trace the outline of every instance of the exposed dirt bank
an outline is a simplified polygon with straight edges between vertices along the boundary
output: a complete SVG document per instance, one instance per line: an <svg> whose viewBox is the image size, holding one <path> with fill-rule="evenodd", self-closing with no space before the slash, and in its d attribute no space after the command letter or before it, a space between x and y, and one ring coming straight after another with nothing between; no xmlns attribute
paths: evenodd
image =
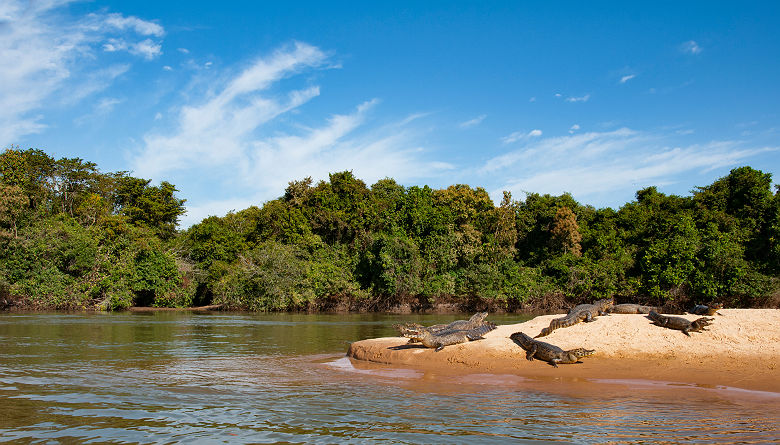
<svg viewBox="0 0 780 445"><path fill-rule="evenodd" d="M180 308L170 308L148 307L133 307L129 308L129 311L134 312L147 312L170 311L194 311L196 312L201 311L205 312L212 311L219 311L223 309L223 305L209 305L207 306L192 307Z"/></svg>

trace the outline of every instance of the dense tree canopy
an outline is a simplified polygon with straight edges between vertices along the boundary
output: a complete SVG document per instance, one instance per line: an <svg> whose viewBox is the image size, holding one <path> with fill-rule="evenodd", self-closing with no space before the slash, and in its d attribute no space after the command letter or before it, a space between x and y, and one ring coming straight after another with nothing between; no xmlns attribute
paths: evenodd
<svg viewBox="0 0 780 445"><path fill-rule="evenodd" d="M636 199L617 210L580 205L570 194L555 196L532 193L517 201L507 191L497 207L484 189L459 183L439 190L424 186L404 187L388 177L368 186L349 171L332 173L327 181L293 180L279 198L221 217L212 216L181 232L176 226L185 209L174 185L164 181L157 185L124 172L102 173L95 164L76 158L54 159L41 150L11 148L0 154L0 306L11 301L41 307L122 309L134 305L181 306L214 303L237 309L264 310L383 310L403 303L422 309L442 302L466 309L546 308L611 296L621 301L679 306L716 300L732 306L777 306L780 300L780 189L772 190L772 175L745 166L707 186L697 187L689 197L665 195L652 186L636 192Z"/></svg>

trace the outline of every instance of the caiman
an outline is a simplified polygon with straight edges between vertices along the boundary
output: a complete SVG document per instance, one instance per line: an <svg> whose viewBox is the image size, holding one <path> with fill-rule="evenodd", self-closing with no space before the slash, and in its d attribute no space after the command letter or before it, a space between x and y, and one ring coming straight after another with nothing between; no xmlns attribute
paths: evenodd
<svg viewBox="0 0 780 445"><path fill-rule="evenodd" d="M656 325L672 329L680 330L686 335L690 336L689 332L697 332L706 331L705 327L710 325L714 318L703 317L692 321L682 317L662 315L652 310L648 315L648 316Z"/></svg>
<svg viewBox="0 0 780 445"><path fill-rule="evenodd" d="M565 351L559 347L548 343L536 340L522 332L517 332L510 335L511 339L526 351L526 357L530 362L535 358L544 361L557 368L558 363L567 364L580 363L580 358L592 355L595 351L582 348L578 348Z"/></svg>
<svg viewBox="0 0 780 445"><path fill-rule="evenodd" d="M434 333L426 329L422 329L414 333L407 334L410 338L410 342L421 342L423 346L430 348L436 348L435 351L440 351L446 346L482 339L483 335L495 329L495 326L491 324L469 329L465 329L445 330Z"/></svg>
<svg viewBox="0 0 780 445"><path fill-rule="evenodd" d="M598 300L591 304L583 304L576 306L564 317L553 319L550 323L549 327L542 329L541 333L534 338L547 336L556 329L567 327L571 326L580 322L590 322L594 320L597 315L607 315L607 310L613 306L613 299Z"/></svg>
<svg viewBox="0 0 780 445"><path fill-rule="evenodd" d="M418 341L413 339L419 336L422 331L427 331L434 335L446 331L467 330L484 327L490 328L487 332L496 328L496 324L484 320L488 314L487 312L481 312L474 315L468 320L457 320L447 324L440 324L426 327L416 323L407 323L393 326L400 332L401 336L410 338L409 343Z"/></svg>
<svg viewBox="0 0 780 445"><path fill-rule="evenodd" d="M615 305L608 309L608 313L621 314L647 314L651 311L659 312L660 308L652 306L647 306L636 304L619 304Z"/></svg>
<svg viewBox="0 0 780 445"><path fill-rule="evenodd" d="M716 315L723 315L717 312L718 310L723 309L723 304L719 303L711 303L710 305L706 305L698 304L696 305L690 310L688 312L695 315L704 315L709 316Z"/></svg>

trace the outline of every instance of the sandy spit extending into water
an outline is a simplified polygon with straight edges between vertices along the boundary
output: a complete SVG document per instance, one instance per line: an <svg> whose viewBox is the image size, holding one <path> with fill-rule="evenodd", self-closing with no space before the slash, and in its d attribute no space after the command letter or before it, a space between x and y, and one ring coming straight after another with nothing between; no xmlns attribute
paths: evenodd
<svg viewBox="0 0 780 445"><path fill-rule="evenodd" d="M538 360L525 360L525 352L508 337L513 333L521 331L533 337L559 315L540 316L523 323L499 326L480 340L446 347L439 352L414 344L407 344L407 338L395 337L362 340L352 343L347 354L357 366L365 361L448 372L478 374L515 374L520 376L546 378L553 377L595 379L645 379L713 386L724 386L780 393L780 309L722 309L706 332L693 332L690 338L680 331L655 326L645 315L615 314L597 317L594 321L560 329L539 340L567 349L581 347L597 350L594 355L582 359L582 364L560 365L558 369ZM700 317L693 315L677 315L693 320Z"/></svg>

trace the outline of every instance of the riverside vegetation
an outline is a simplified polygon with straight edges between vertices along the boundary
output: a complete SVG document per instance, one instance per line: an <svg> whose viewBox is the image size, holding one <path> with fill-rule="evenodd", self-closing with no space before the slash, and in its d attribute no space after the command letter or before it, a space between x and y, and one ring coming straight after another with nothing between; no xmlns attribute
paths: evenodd
<svg viewBox="0 0 780 445"><path fill-rule="evenodd" d="M692 303L717 300L731 307L777 306L780 299L780 186L772 190L771 175L748 167L734 168L729 175L692 191L690 196L665 195L652 186L636 192L636 199L617 210L580 205L571 195L529 194L517 201L507 191L497 207L484 189L459 184L443 189L400 185L392 179L382 179L369 187L349 171L333 173L315 185L310 178L291 181L281 197L222 217L211 216L186 230L177 230L178 218L186 211L174 185L164 181L157 185L124 172L103 173L94 163L77 158L54 159L42 150L11 147L0 154L0 307L119 310L134 306L183 307L217 304L229 309L264 311L303 310L386 310L401 306L417 311L445 303L461 310L550 309L611 296L620 302L686 307Z"/></svg>

